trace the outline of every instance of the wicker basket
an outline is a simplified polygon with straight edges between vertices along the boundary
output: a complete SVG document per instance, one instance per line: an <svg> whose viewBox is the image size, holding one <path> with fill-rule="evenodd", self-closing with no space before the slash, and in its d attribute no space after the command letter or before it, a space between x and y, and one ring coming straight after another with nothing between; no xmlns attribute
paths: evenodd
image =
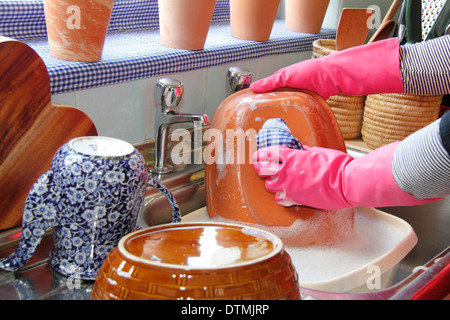
<svg viewBox="0 0 450 320"><path fill-rule="evenodd" d="M331 96L327 101L331 108L335 116L342 133L344 139L353 139L361 136L361 130L362 126L364 105L366 96L349 96L341 94L335 96ZM336 40L330 39L320 39L313 42L313 58L320 58L328 55L336 51L335 49L336 45Z"/></svg>
<svg viewBox="0 0 450 320"><path fill-rule="evenodd" d="M365 103L362 131L362 136L364 141L370 148L374 149L393 142L402 140L412 133L424 127L434 121L439 117L440 107L443 95L424 95L402 94L376 94L367 96Z"/></svg>
<svg viewBox="0 0 450 320"><path fill-rule="evenodd" d="M332 39L318 39L313 42L313 58L320 58L328 55L332 53L336 52L336 40Z"/></svg>

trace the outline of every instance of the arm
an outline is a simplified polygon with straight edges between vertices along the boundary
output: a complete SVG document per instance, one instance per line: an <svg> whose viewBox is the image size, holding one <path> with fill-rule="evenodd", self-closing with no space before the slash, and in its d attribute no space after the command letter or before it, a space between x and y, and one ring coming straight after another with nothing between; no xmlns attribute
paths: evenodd
<svg viewBox="0 0 450 320"><path fill-rule="evenodd" d="M287 206L295 204L324 209L338 209L347 207L366 206L375 207L420 205L436 200L443 196L450 194L450 178L449 131L450 113L447 113L444 117L411 135L402 142L393 143L377 149L362 157L355 159L343 152L331 149L304 146L304 150L295 150L284 147L271 147L258 150L253 157L255 162L254 166L257 174L266 179L266 189L275 194L275 199L279 204Z"/></svg>
<svg viewBox="0 0 450 320"><path fill-rule="evenodd" d="M304 146L306 151L292 150L285 148L265 148L254 153L255 169L259 175L266 178L266 188L275 193L277 202L284 205L297 204L305 205L326 209L333 209L351 206L402 206L423 204L435 200L440 197L450 194L450 111L445 116L401 141L379 148L362 157L355 159L340 151ZM395 38L373 45L362 46L336 53L320 59L311 59L280 70L272 76L253 83L252 90L260 92L281 86L304 88L318 92L325 98L341 92L347 94L383 92L405 92L419 94L450 94L450 34L433 40L398 48ZM362 69L368 60L380 65L380 75L366 81L365 74ZM335 68L330 72L321 73L322 69L330 67ZM367 59L359 69L358 66L363 56ZM270 161L280 159L282 164ZM387 75L392 78L390 82L386 80Z"/></svg>
<svg viewBox="0 0 450 320"><path fill-rule="evenodd" d="M450 112L447 112L444 116L425 128L414 133L405 139L398 147L394 154L392 166L393 174L395 180L402 190L411 194L420 199L424 199L436 197L441 197L450 194Z"/></svg>
<svg viewBox="0 0 450 320"><path fill-rule="evenodd" d="M411 45L400 46L399 55L402 77L406 93L419 94L446 94L450 93L450 35L446 35L435 39L418 43Z"/></svg>
<svg viewBox="0 0 450 320"><path fill-rule="evenodd" d="M354 95L363 95L379 93L408 93L445 94L450 93L450 34L435 39L399 48L398 38L393 38L340 51L319 59L311 59L303 61L279 70L269 77L256 81L249 87L255 92L266 92L281 87L289 87L306 89L316 92L326 99L330 96L339 94Z"/></svg>

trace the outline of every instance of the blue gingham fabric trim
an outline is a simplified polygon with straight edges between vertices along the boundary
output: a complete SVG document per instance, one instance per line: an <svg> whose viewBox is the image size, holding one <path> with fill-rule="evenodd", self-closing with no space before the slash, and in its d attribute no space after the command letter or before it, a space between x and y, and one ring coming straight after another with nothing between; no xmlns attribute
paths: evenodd
<svg viewBox="0 0 450 320"><path fill-rule="evenodd" d="M155 29L159 28L158 4L158 0L115 0L111 17L110 23L108 28L108 32L120 32L141 30L148 29Z"/></svg>
<svg viewBox="0 0 450 320"><path fill-rule="evenodd" d="M292 149L298 149L303 150L303 147L299 140L293 136L285 121L280 118L273 118L275 119L270 119L265 122L260 131L256 134L256 138L257 148L260 149L272 146L281 146L288 147Z"/></svg>
<svg viewBox="0 0 450 320"><path fill-rule="evenodd" d="M43 0L2 0L0 3L0 35L12 38L19 40L23 40L33 38L39 38L46 37L46 27L43 6Z"/></svg>

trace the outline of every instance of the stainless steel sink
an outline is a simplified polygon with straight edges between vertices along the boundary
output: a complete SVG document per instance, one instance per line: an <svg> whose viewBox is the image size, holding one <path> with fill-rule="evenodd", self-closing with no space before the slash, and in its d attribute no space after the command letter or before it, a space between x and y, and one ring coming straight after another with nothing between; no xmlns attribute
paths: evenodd
<svg viewBox="0 0 450 320"><path fill-rule="evenodd" d="M434 203L421 206L413 207L379 208L379 209L399 217L411 224L419 238L417 245L399 264L391 287L379 291L359 293L333 293L302 288L302 297L306 299L409 299L418 290L423 287L450 263L450 196ZM50 232L45 238L36 255L23 269L16 273L0 271L0 299L88 299L94 282L66 278L52 271L48 264L48 254L52 246L52 236ZM204 166L197 164L179 168L169 175L157 177L174 195L180 207L183 216L195 210L205 207ZM144 227L171 222L171 210L166 198L156 190L149 189L146 194L145 205L138 222L140 227ZM20 227L0 233L0 257L4 257L15 249L20 237ZM150 167L154 158L153 151L153 142L136 146L144 156Z"/></svg>
<svg viewBox="0 0 450 320"><path fill-rule="evenodd" d="M204 164L175 165L169 157L165 161L175 169L169 174L152 174L153 177L158 180L172 192L180 208L181 215L184 215L203 207L206 206L206 202L204 174ZM145 227L172 222L172 214L167 200L163 194L156 190L149 188L146 192L143 209L137 223L139 227ZM154 154L154 144L152 141L141 145L137 145L136 147L144 157L149 168L153 166L155 157ZM203 130L207 130L210 126L206 126Z"/></svg>
<svg viewBox="0 0 450 320"><path fill-rule="evenodd" d="M203 207L206 205L206 200L204 178L204 165L190 165L181 172L174 172L170 175L159 180L172 192L180 208L181 214L184 215ZM145 197L143 210L138 220L138 227L147 227L172 222L172 214L166 197L156 190L148 189Z"/></svg>
<svg viewBox="0 0 450 320"><path fill-rule="evenodd" d="M438 253L448 248L450 244L450 197L448 196L438 201L421 206L407 207L389 207L380 209L393 215L397 216L406 221L413 227L418 237L418 243L402 261L399 265L396 279L400 280L411 274L416 267L423 265L434 257Z"/></svg>

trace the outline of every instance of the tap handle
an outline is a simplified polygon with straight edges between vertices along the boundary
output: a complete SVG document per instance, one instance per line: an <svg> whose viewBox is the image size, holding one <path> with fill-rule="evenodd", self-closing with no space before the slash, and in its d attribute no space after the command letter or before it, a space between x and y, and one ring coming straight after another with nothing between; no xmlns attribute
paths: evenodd
<svg viewBox="0 0 450 320"><path fill-rule="evenodd" d="M246 69L239 67L230 67L227 73L227 95L230 95L236 92L249 87L252 79L252 75L251 72Z"/></svg>
<svg viewBox="0 0 450 320"><path fill-rule="evenodd" d="M155 86L154 91L155 98L157 105L162 108L162 112L166 113L173 112L180 102L182 98L184 92L184 88L182 83L178 80L166 77L158 80Z"/></svg>

